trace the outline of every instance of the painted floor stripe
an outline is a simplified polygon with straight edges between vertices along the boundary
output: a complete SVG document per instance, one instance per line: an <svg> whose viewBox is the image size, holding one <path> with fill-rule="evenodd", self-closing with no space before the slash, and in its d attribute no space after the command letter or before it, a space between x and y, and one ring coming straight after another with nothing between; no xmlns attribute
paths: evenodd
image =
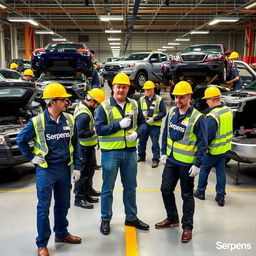
<svg viewBox="0 0 256 256"><path fill-rule="evenodd" d="M125 232L125 238L126 256L138 256L138 248L137 241L136 228L134 227L128 226L124 226Z"/></svg>
<svg viewBox="0 0 256 256"><path fill-rule="evenodd" d="M36 190L0 190L0 193L32 193L36 192ZM137 192L160 192L160 190L158 189L142 189L144 190L138 189ZM226 189L226 191L256 191L256 189L242 189L236 188L238 189L234 188L236 189ZM215 192L215 189L206 189L206 191L211 192ZM121 192L124 190L118 189L116 190L113 191L115 192ZM175 192L179 192L181 191L180 189L176 189Z"/></svg>

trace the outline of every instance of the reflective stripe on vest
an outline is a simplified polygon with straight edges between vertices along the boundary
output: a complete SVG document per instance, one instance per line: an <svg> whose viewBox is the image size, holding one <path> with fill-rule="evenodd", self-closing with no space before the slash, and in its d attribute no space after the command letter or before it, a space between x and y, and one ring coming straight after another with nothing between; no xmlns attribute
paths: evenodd
<svg viewBox="0 0 256 256"><path fill-rule="evenodd" d="M233 135L233 116L232 112L228 107L224 106L219 108L214 108L211 112L207 114L207 118L209 116L213 117L216 121L218 126L218 131L217 129L216 135L214 139L209 146L209 153L213 155L217 155L225 153L231 149L231 143Z"/></svg>
<svg viewBox="0 0 256 256"><path fill-rule="evenodd" d="M125 116L131 116L132 120L132 128L128 130L126 129L121 129L114 133L109 135L103 136L99 136L99 140L100 148L103 149L108 150L119 149L123 149L127 147L136 147L137 145L137 140L131 142L127 141L126 142L125 136L127 136L131 134L127 132L129 131L136 131L137 129L138 108L138 104L135 100L128 98L129 102L126 103L125 108ZM111 106L110 103L110 98L102 103L102 106L106 114L107 119L107 123L108 125L116 123L121 121L123 118L121 114L116 106Z"/></svg>
<svg viewBox="0 0 256 256"><path fill-rule="evenodd" d="M39 155L44 157L44 159L48 152L48 148L47 143L45 137L45 118L44 113L39 114L39 115L32 118L32 121L36 135L34 139L34 145L33 152L35 155ZM70 129L69 152L70 150L70 160L68 164L70 166L73 162L73 153L74 149L72 144L72 140L71 140L74 133L74 120L73 116L67 113L62 114L66 117L66 121ZM43 168L47 168L48 166L47 162L45 160L42 164L38 164Z"/></svg>
<svg viewBox="0 0 256 256"><path fill-rule="evenodd" d="M95 125L95 123L94 118L91 112L88 107L81 102L79 102L79 103L75 110L74 114L74 118L75 118L81 114L84 113L86 114L90 117L89 128L91 132L94 129ZM94 133L94 135L90 137L86 138L79 138L79 141L80 145L85 146L93 146L97 145L98 141L98 137L96 133Z"/></svg>
<svg viewBox="0 0 256 256"><path fill-rule="evenodd" d="M159 113L159 109L160 103L162 99L163 98L158 95L154 95L156 96L156 100L153 100L151 104L154 104L155 105L153 115L153 117L157 116ZM141 96L143 97L140 97L140 104L143 112L144 111L148 111L148 107L145 99L145 96ZM155 121L152 123L148 125L161 126L162 120L157 120L159 121Z"/></svg>
<svg viewBox="0 0 256 256"><path fill-rule="evenodd" d="M197 121L202 115L200 112L195 109L193 109L191 116L184 118L183 122L187 122L188 124L186 128L185 129L184 135L182 139L178 141L172 141L169 131L169 124L171 120L171 119L175 114L174 109L177 107L174 107L170 109L168 120L167 135L167 155L169 156L172 151L173 155L174 159L175 159L182 162L191 164L195 162L196 156L196 154L198 150L198 148L196 144L197 142L197 138L193 131L194 131L194 125L195 125Z"/></svg>

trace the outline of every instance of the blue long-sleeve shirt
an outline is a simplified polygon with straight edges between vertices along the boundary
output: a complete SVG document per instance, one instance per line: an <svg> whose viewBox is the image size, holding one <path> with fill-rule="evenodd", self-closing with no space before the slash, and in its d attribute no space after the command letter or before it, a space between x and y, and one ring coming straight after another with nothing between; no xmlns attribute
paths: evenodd
<svg viewBox="0 0 256 256"><path fill-rule="evenodd" d="M61 115L58 123L50 117L48 110L44 110L45 122L45 136L47 145L49 150L45 158L46 162L49 164L56 164L66 162L68 163L70 159L69 146L70 137L69 128L66 121L66 117L62 114ZM16 139L18 145L20 150L27 160L31 161L35 155L33 153L28 143L33 140L36 136L33 124L31 118L26 126L21 130ZM73 156L74 158L74 170L80 170L81 159L80 158L80 150L77 131L75 126L74 130L74 134L72 138L72 144L74 148Z"/></svg>
<svg viewBox="0 0 256 256"><path fill-rule="evenodd" d="M161 151L163 155L166 155L167 143L167 129L169 129L170 136L173 141L178 141L182 139L183 138L186 127L186 126L183 121L186 117L191 116L193 109L191 106L186 113L181 115L180 116L179 109L176 107L174 110L175 114L174 114L171 119L169 124L168 122L169 118L169 113L165 121L165 125L162 137L162 146ZM197 141L198 151L196 155L196 159L194 163L197 167L200 167L207 149L207 133L206 124L204 116L201 116L197 121L195 125L194 126L194 132L197 138ZM191 166L191 164L188 164L177 160L173 157L173 153L168 157L167 161L169 161L182 166Z"/></svg>
<svg viewBox="0 0 256 256"><path fill-rule="evenodd" d="M152 117L154 112L154 107L156 107L152 104L155 99L156 101L156 96L155 93L151 99L150 99L146 96L144 96L147 106L147 117ZM161 99L159 106L159 113L158 115L154 117L154 121L159 121L163 119L166 115L166 106L163 99ZM140 105L140 102L139 103Z"/></svg>
<svg viewBox="0 0 256 256"><path fill-rule="evenodd" d="M78 134L79 139L82 139L92 137L95 133L95 131L94 130L90 130L90 125L89 127L90 120L90 116L88 115L89 114L83 113L79 115L75 118L75 123ZM83 101L82 100L82 104L83 104L88 107L88 108L92 114L93 117L94 115L94 109L90 107ZM83 147L82 145L81 147ZM94 147L93 145L92 147Z"/></svg>
<svg viewBox="0 0 256 256"><path fill-rule="evenodd" d="M109 125L107 121L107 117L105 112L102 106L100 105L95 113L95 121L96 133L100 136L106 136L114 133L122 129L120 126L119 122L112 124ZM147 129L147 124L143 115L142 111L140 107L138 107L137 129L136 131L138 135L139 138L143 132ZM111 97L110 100L110 105L112 106L116 106L118 109L123 118L125 117L125 105L123 109L118 105L113 97ZM131 148L127 148L127 150L135 151L137 147L133 147ZM129 102L129 99L126 99L126 103ZM129 129L129 128L130 127L126 128Z"/></svg>
<svg viewBox="0 0 256 256"><path fill-rule="evenodd" d="M239 80L235 81L233 84L233 90L238 90L242 88L243 84L240 77L239 76L239 74L237 68L234 66L233 66L230 68L231 80L238 76L239 77Z"/></svg>

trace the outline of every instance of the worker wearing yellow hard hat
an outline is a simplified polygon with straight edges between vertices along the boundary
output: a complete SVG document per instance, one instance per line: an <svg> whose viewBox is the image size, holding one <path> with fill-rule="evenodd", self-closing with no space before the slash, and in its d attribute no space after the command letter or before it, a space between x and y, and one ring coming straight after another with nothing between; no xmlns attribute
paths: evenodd
<svg viewBox="0 0 256 256"><path fill-rule="evenodd" d="M95 88L89 91L85 99L79 103L75 110L74 115L75 121L75 125L79 135L79 141L81 153L82 162L81 167L81 176L79 181L75 185L74 191L75 195L75 201L74 205L86 209L93 209L93 203L98 203L99 199L92 196L100 196L99 192L95 191L92 185L93 175L94 177L96 158L95 151L95 147L98 143L98 137L95 131L94 111L105 99L105 92L101 89Z"/></svg>
<svg viewBox="0 0 256 256"><path fill-rule="evenodd" d="M205 98L210 110L206 117L206 122L208 138L208 150L201 166L198 183L197 189L194 195L197 199L204 200L205 198L205 193L207 185L208 176L212 168L215 167L216 171L216 177L217 181L216 188L216 194L215 199L220 207L223 207L225 203L225 194L226 196L225 187L226 182L225 171L226 157L227 153L231 150L231 141L233 134L233 118L232 111L221 103L220 98L221 93L219 89L215 86L210 86L205 90L203 100Z"/></svg>
<svg viewBox="0 0 256 256"><path fill-rule="evenodd" d="M114 78L112 82L113 95L108 99L101 103L96 112L95 123L96 131L99 137L99 144L101 149L102 173L103 181L101 199L101 220L100 231L103 235L107 235L111 232L110 223L112 215L113 190L118 172L120 171L124 190L123 193L123 200L126 214L125 225L133 226L139 229L148 230L150 226L138 219L137 215L136 196L136 189L137 183L136 179L137 171L137 155L136 150L137 142L137 138L141 136L147 126L141 110L136 100L127 97L130 86L130 81L128 76L123 73L118 73Z"/></svg>
<svg viewBox="0 0 256 256"><path fill-rule="evenodd" d="M153 155L152 162L152 168L158 167L160 158L160 151L159 140L162 120L166 115L166 107L163 98L160 96L155 94L154 90L155 86L153 82L149 80L144 83L143 87L145 95L140 97L140 100L139 100L142 111L148 125L146 130L139 139L138 152L138 162L145 161L146 159L146 150L147 142L150 136L152 143L152 151Z"/></svg>
<svg viewBox="0 0 256 256"><path fill-rule="evenodd" d="M34 74L33 70L29 69L27 69L23 72L23 76L22 79L26 81L29 81L34 82Z"/></svg>
<svg viewBox="0 0 256 256"><path fill-rule="evenodd" d="M15 63L11 63L10 65L10 69L14 70L18 70L18 65Z"/></svg>
<svg viewBox="0 0 256 256"><path fill-rule="evenodd" d="M191 85L186 81L180 81L174 86L173 94L175 97L175 106L171 108L165 122L165 125L162 137L161 161L165 165L162 176L161 192L168 218L167 218L155 224L155 228L160 229L172 226L178 226L180 222L175 199L174 191L178 181L180 179L182 199L183 199L183 215L181 219L183 231L181 238L182 243L186 243L192 241L193 218L195 206L193 196L194 177L199 174L204 155L207 149L207 135L204 116L198 111L190 105L190 102L192 91Z"/></svg>
<svg viewBox="0 0 256 256"><path fill-rule="evenodd" d="M46 85L43 91L43 99L50 100L45 110L37 116L33 117L17 136L17 143L23 155L36 166L36 179L37 197L38 201L37 206L37 230L38 234L36 240L36 244L38 248L38 255L49 255L47 246L51 233L51 226L54 226L55 242L66 242L74 244L81 243L81 238L70 234L68 227L69 223L67 219L68 210L70 207L70 193L71 175L74 182L77 182L80 178L80 164L81 164L79 147L78 134L75 128L75 122L73 116L66 112L69 103L67 97L72 96L67 93L63 85L56 83L51 83ZM52 225L50 225L49 216L52 198L52 194L54 194L54 203L53 201L55 216ZM32 151L30 141L34 141Z"/></svg>

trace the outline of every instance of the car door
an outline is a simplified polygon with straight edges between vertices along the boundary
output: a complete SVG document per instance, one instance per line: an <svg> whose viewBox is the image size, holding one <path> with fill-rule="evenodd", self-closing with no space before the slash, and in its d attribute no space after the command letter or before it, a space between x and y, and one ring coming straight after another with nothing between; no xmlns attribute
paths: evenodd
<svg viewBox="0 0 256 256"><path fill-rule="evenodd" d="M248 64L241 62L234 62L239 74L239 76L243 84L243 86L245 86L251 83L255 80L256 80L256 75L254 71L248 66Z"/></svg>
<svg viewBox="0 0 256 256"><path fill-rule="evenodd" d="M154 53L150 56L149 61L151 64L151 68L152 74L150 74L151 78L148 78L156 82L160 81L160 77L161 63L160 57L158 53Z"/></svg>

